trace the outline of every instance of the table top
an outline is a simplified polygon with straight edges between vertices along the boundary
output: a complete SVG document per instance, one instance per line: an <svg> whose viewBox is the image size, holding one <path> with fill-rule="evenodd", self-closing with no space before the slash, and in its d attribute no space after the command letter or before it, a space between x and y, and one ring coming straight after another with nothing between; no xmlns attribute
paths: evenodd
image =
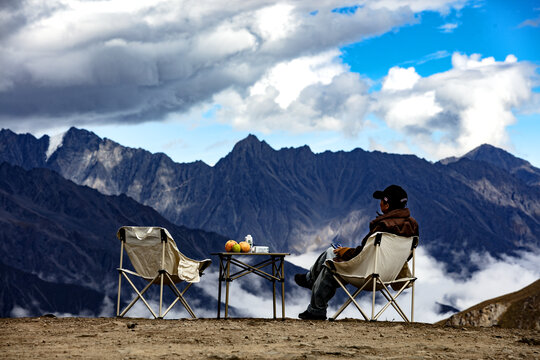
<svg viewBox="0 0 540 360"><path fill-rule="evenodd" d="M219 256L228 255L236 255L251 256L264 255L279 256L283 256L290 255L290 253L276 253L272 252L266 253L261 253L243 252L213 252L215 253L211 253L211 255L221 255Z"/></svg>

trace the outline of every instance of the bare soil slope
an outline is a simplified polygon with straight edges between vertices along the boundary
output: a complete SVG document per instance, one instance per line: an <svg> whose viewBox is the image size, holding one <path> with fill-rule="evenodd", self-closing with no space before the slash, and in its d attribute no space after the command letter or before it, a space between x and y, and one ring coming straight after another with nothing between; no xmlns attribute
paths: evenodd
<svg viewBox="0 0 540 360"><path fill-rule="evenodd" d="M450 318L439 322L439 324L458 326L498 326L504 328L516 328L540 330L540 279L518 291L485 301L451 316Z"/></svg>
<svg viewBox="0 0 540 360"><path fill-rule="evenodd" d="M453 327L425 324L410 324L381 322L373 323L356 320L320 321L245 319L216 320L212 319L186 320L164 320L97 318L41 318L0 319L0 359L32 358L133 359L139 358L218 359L313 359L358 358L366 359L383 358L408 359L428 358L447 359L463 358L474 359L540 359L540 337L537 331L517 329Z"/></svg>

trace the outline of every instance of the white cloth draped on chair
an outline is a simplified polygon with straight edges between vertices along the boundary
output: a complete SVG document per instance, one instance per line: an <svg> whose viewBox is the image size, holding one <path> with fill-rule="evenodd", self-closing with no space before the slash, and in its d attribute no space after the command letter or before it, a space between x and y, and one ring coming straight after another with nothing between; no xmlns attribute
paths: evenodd
<svg viewBox="0 0 540 360"><path fill-rule="evenodd" d="M207 259L200 261L191 259L182 254L167 229L159 227L147 227L125 226L118 229L117 236L121 242L121 251L119 273L117 311L117 316L123 317L127 312L140 298L155 318L163 318L179 300L192 317L197 318L183 295L192 284L200 281L200 277L205 269L211 264L211 260ZM121 313L120 309L121 287L122 276L128 281L138 295L130 303ZM152 284L160 284L160 298L158 314L153 310L143 296ZM163 285L167 285L176 296L173 302L166 311L162 312L163 292ZM140 277L149 282L141 292L132 282L128 275ZM135 271L123 268L123 253L125 249ZM186 281L186 286L181 293L175 284Z"/></svg>

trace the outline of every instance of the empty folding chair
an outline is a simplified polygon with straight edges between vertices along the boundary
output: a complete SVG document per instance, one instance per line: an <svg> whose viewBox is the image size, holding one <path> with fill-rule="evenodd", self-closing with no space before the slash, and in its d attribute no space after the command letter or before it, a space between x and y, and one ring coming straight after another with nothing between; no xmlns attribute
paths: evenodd
<svg viewBox="0 0 540 360"><path fill-rule="evenodd" d="M211 260L207 259L200 261L193 260L180 253L171 235L166 229L158 227L139 227L125 226L118 229L117 236L121 243L121 248L118 287L117 316L123 317L140 298L155 318L163 318L179 300L193 318L197 318L185 298L184 294L193 283L199 282L204 270L211 264ZM122 277L124 277L136 292L137 296L121 311L120 306ZM160 285L159 310L157 314L144 297L144 295L151 285ZM163 298L163 290L164 285L168 286L176 297L166 310L162 312ZM149 282L140 292L131 279L130 275L142 278ZM124 250L125 250L135 271L123 268L123 259ZM175 284L186 282L184 288L181 292Z"/></svg>
<svg viewBox="0 0 540 360"><path fill-rule="evenodd" d="M414 275L415 269L415 249L418 243L418 237L404 237L388 233L379 232L370 236L361 252L350 261L336 262L328 259L325 264L332 272L335 279L348 296L347 300L329 320L335 320L352 301L365 320L377 320L384 311L391 305L404 320L409 322L409 320L399 305L396 300L406 288L412 287L411 302L411 317L410 321L414 321L414 284L416 279ZM371 318L366 314L355 299L362 290L372 291ZM375 295L377 291L381 292L387 301L385 305L375 315ZM347 283L355 286L357 289L352 295L346 287ZM406 262L412 258L412 275L410 272ZM393 296L389 287L397 291Z"/></svg>

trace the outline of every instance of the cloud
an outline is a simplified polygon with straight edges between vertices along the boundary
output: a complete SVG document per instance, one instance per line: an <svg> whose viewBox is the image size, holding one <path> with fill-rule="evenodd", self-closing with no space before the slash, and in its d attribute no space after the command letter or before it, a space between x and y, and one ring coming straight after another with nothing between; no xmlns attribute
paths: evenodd
<svg viewBox="0 0 540 360"><path fill-rule="evenodd" d="M418 75L413 68L392 68L383 82L382 90L375 94L371 109L392 129L404 134L427 153L437 158L461 154L483 143L489 143L497 146L508 147L507 127L516 121L513 111L530 103L534 96L532 90L537 77L534 64L519 61L511 54L503 61L497 61L491 57L482 59L480 55L474 54L470 56L454 53L452 57L452 69L423 78Z"/></svg>
<svg viewBox="0 0 540 360"><path fill-rule="evenodd" d="M378 91L375 79L368 79L353 72L341 61L339 47L374 37L419 21L418 12L437 11L444 14L469 4L464 0L423 0L363 2L358 6L333 1L299 2L261 0L248 2L236 0L220 3L161 0L152 3L129 1L28 0L24 2L4 1L0 7L0 48L0 124L17 132L45 133L47 129L64 129L70 126L89 127L159 121L184 121L190 114L211 111L212 116L201 121L218 121L242 130L269 132L285 130L292 133L331 131L354 137L367 129L368 118L374 114L399 136L390 136L400 149L417 148L428 158L455 156L483 143L508 147L507 127L515 122L514 111L538 113L538 98L532 90L538 77L534 64L517 61L511 54L504 62L473 55L453 54L451 70L422 78L410 64L391 68ZM450 56L446 51L439 51L417 60L417 64ZM376 148L396 149L393 144L379 143ZM445 24L444 29L450 30L454 24Z"/></svg>
<svg viewBox="0 0 540 360"><path fill-rule="evenodd" d="M479 270L471 274L449 275L445 264L437 261L421 245L416 253L416 274L418 278L415 289L415 321L431 323L447 318L451 314L440 314L438 303L452 306L460 310L464 310L483 301L519 290L540 278L540 270L537 265L540 261L540 251L520 252L514 256L504 255L497 259L487 254L470 254L470 260L478 265ZM273 317L272 290L271 283L257 276L249 275L249 277L232 282L230 288L230 307L235 309L234 317L246 317L269 318ZM206 299L212 299L210 304L202 303L201 299L191 296L189 290L185 296L198 318L215 318L216 314L218 275L217 270L205 273L203 281L194 285L202 290L207 295ZM299 287L286 285L285 299L286 307L286 317L295 318L306 309L310 299L310 292ZM83 317L102 316L114 316L116 309L115 302L106 296L103 301L101 309L97 315L85 310L77 314L67 313L53 313L59 317L78 316ZM321 252L315 251L303 254L287 256L288 261L307 270ZM138 301L125 316L145 319L153 317L142 302ZM190 316L181 304L177 304L167 315L166 319L189 318ZM410 315L411 293L408 289L401 295L399 302L406 314ZM24 317L32 315L30 311L16 305L9 315L13 317ZM390 307L379 320L401 321L401 317ZM339 318L361 318L360 314L353 306L349 306ZM367 292L359 298L360 305L366 311L371 308L371 294ZM328 316L332 316L342 304L334 299L329 302ZM281 316L280 288L277 290L277 315ZM158 309L158 300L146 297L153 309ZM381 295L375 308L380 308Z"/></svg>
<svg viewBox="0 0 540 360"><path fill-rule="evenodd" d="M28 317L32 315L30 311L17 305L15 305L11 311L10 314L11 317Z"/></svg>
<svg viewBox="0 0 540 360"><path fill-rule="evenodd" d="M533 19L528 19L524 21L518 25L518 28L527 27L539 27L540 25L540 16L537 17ZM534 9L537 10L539 9Z"/></svg>
<svg viewBox="0 0 540 360"><path fill-rule="evenodd" d="M228 89L216 95L213 100L222 106L217 112L218 120L231 123L238 128L268 132L285 128L293 132L303 132L317 130L332 130L357 132L361 127L361 122L368 108L367 84L356 74L348 72L344 67L336 61L337 53L330 52L318 56L298 58L290 62L278 64L272 68L244 95L239 91Z"/></svg>
<svg viewBox="0 0 540 360"><path fill-rule="evenodd" d="M447 23L440 26L439 27L440 30L445 33L452 33L459 25L456 23Z"/></svg>
<svg viewBox="0 0 540 360"><path fill-rule="evenodd" d="M351 13L342 14L331 10L350 4L324 0L315 2L260 1L196 2L163 0L150 3L118 0L102 1L53 0L49 1L28 0L24 2L3 2L0 11L2 57L0 61L0 119L2 125L18 130L38 130L51 127L97 125L119 122L130 123L165 119L168 114L186 112L195 106L214 105L212 101L226 97L248 101L244 106L255 111L250 118L271 113L266 129L284 121L280 109L288 100L296 116L303 114L310 119L298 129L334 127L336 115L349 116L352 109L363 111L362 99L349 98L335 104L341 109L328 109L338 95L327 95L329 91L344 90L344 82L354 82L343 76L329 84L327 71L340 68L335 61L310 71L320 80L301 83L305 88L291 89L275 95L265 87L256 102L252 97L261 83L277 80L272 75L287 73L280 66L293 68L304 61L325 57L341 46L379 35L401 26L417 22L415 12L427 10L443 12L463 6L464 1L449 0L425 1L420 0L367 2ZM328 103L318 107L309 103L307 96L313 96ZM299 94L295 102L290 99L292 93Z"/></svg>

